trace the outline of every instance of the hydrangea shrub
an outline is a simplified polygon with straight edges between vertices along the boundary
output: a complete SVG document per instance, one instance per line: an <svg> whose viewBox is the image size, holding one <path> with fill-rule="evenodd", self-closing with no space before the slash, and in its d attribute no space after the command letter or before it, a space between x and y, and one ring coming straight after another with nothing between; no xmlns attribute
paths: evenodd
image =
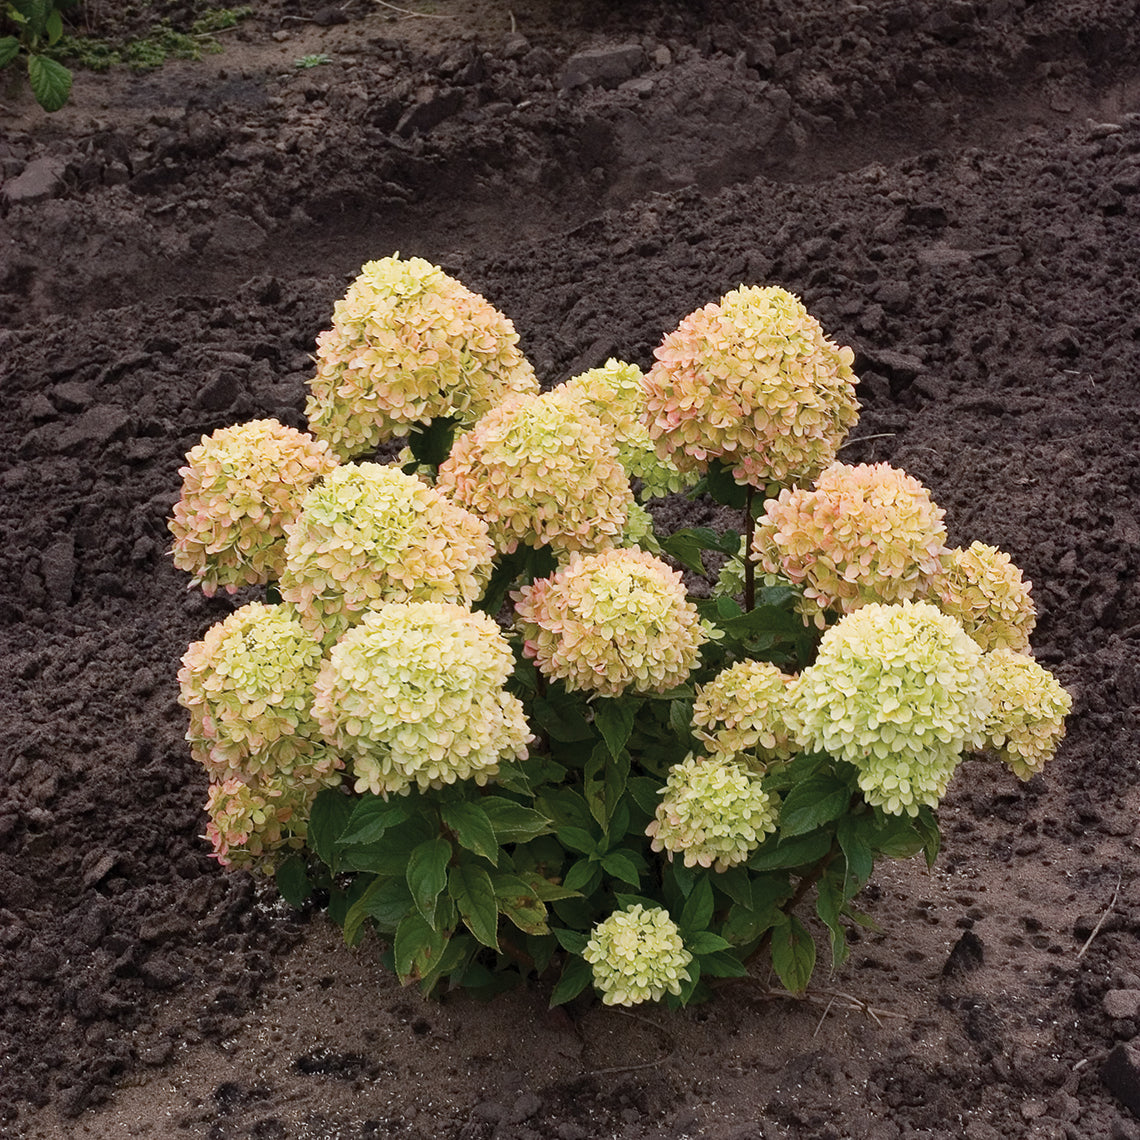
<svg viewBox="0 0 1140 1140"><path fill-rule="evenodd" d="M614 359L540 395L507 320L427 262L391 258L367 265L322 336L308 410L315 439L263 420L222 430L191 452L172 526L176 561L204 591L268 586L275 601L247 601L187 649L179 676L191 754L207 771L206 837L223 867L271 874L284 900L299 908L324 904L351 943L378 938L383 959L405 984L489 995L526 977L547 979L555 1005L593 989L607 1005L698 1002L762 957L791 992L808 986L818 953L805 909L825 928L833 967L843 962L859 895L879 859L938 854L938 809L962 760L988 756L1024 780L1036 776L1058 749L1072 701L1055 677L1031 656L1031 587L1006 553L980 542L948 550L944 514L918 480L886 464L847 466L835 457L857 414L851 351L832 343L796 298L779 288L742 287L691 315L664 339L650 372ZM741 530L687 527L659 536L641 498L680 493L741 510ZM410 439L397 464L347 460L399 433Z"/></svg>

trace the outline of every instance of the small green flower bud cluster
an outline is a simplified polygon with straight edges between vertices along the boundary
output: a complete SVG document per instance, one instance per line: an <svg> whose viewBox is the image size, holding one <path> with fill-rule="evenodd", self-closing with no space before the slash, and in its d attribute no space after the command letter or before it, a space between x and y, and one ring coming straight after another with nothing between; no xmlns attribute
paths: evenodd
<svg viewBox="0 0 1140 1140"><path fill-rule="evenodd" d="M594 982L606 1005L630 1006L649 1000L659 1000L667 993L680 994L682 983L690 980L687 968L693 957L684 946L678 927L663 908L635 904L614 913L593 928L583 956L592 967Z"/></svg>

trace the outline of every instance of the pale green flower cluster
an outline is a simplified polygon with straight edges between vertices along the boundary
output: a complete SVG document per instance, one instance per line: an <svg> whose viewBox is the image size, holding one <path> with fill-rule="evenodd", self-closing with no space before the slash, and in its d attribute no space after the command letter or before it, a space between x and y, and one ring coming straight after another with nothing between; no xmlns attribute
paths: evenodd
<svg viewBox="0 0 1140 1140"><path fill-rule="evenodd" d="M680 994L682 983L690 980L687 968L692 959L691 953L685 948L677 925L663 908L635 904L613 913L594 927L583 954L585 960L592 968L594 983L606 1005L630 1006L649 1000L659 1000L667 993Z"/></svg>
<svg viewBox="0 0 1140 1140"><path fill-rule="evenodd" d="M870 602L893 603L923 597L942 568L946 534L942 510L933 503L926 488L909 474L885 464L851 466L836 462L820 475L811 489L787 489L767 502L754 534L752 557L764 571L779 574L803 589L799 610L822 629L827 609L847 614Z"/></svg>
<svg viewBox="0 0 1140 1140"><path fill-rule="evenodd" d="M803 671L792 686L788 722L805 748L828 753L855 766L866 800L892 814L917 814L920 805L937 806L965 749L980 746L991 707L980 651L956 620L926 602L906 602L892 606L870 603L843 618L823 635L815 662Z"/></svg>
<svg viewBox="0 0 1140 1140"><path fill-rule="evenodd" d="M692 720L696 735L714 754L727 756L748 754L762 764L792 757L799 749L786 722L785 713L789 704L789 687L794 679L769 662L743 660L723 670L709 682L697 689Z"/></svg>
<svg viewBox="0 0 1140 1140"><path fill-rule="evenodd" d="M333 647L316 680L313 713L326 737L352 759L356 791L377 794L406 793L414 783L422 790L469 779L483 786L497 774L500 762L525 758L532 739L520 701L502 688L513 667L513 655L497 624L488 616L445 602L388 603L370 612Z"/></svg>
<svg viewBox="0 0 1140 1140"><path fill-rule="evenodd" d="M838 447L858 417L852 349L833 344L795 296L778 287L742 287L686 317L655 351L656 362L644 380L647 428L661 456L669 458L682 471L704 471L714 457L732 468L737 482L759 487L807 482L833 461Z"/></svg>
<svg viewBox="0 0 1140 1140"><path fill-rule="evenodd" d="M349 628L368 610L386 601L457 601L470 604L480 597L491 575L493 551L484 522L437 491L397 468L368 462L343 465L306 496L298 519L289 526L285 566L280 583L281 596L295 604L307 629L328 643Z"/></svg>
<svg viewBox="0 0 1140 1140"><path fill-rule="evenodd" d="M671 459L658 455L644 420L646 407L642 373L638 366L610 358L603 367L592 369L569 380L562 387L573 394L581 407L610 429L620 462L630 477L640 480L639 498L643 501L688 489L699 479L698 472L681 473Z"/></svg>
<svg viewBox="0 0 1140 1140"><path fill-rule="evenodd" d="M457 439L449 457L441 466L436 487L485 521L497 550L512 553L520 543L534 547L548 545L557 552L601 550L613 545L625 528L632 497L627 476L619 461L608 430L598 419L579 407L573 393L559 388L539 396L514 399L484 415L471 431Z"/></svg>
<svg viewBox="0 0 1140 1140"><path fill-rule="evenodd" d="M959 619L968 633L985 650L1004 648L1019 652L1028 651L1031 633L1036 623L1036 611L1030 595L1031 583L1024 581L1020 569L1013 564L1008 554L980 542L974 542L967 549L953 548L943 558L943 572L934 583L934 595L941 609Z"/></svg>
<svg viewBox="0 0 1140 1140"><path fill-rule="evenodd" d="M304 846L310 810L318 788L279 776L250 784L235 776L210 786L206 808L209 818L205 836L214 848L213 854L222 866L271 873L282 856Z"/></svg>
<svg viewBox="0 0 1140 1140"><path fill-rule="evenodd" d="M199 585L208 597L221 586L231 593L245 585L263 584L279 576L284 562L286 524L295 518L303 496L314 482L332 470L338 462L326 444L270 418L218 430L187 453L187 465L181 468L182 492L167 526L174 537L172 552L175 567L193 574L191 585Z"/></svg>
<svg viewBox="0 0 1140 1140"><path fill-rule="evenodd" d="M778 806L762 788L759 776L749 770L746 760L728 755L719 755L713 758L692 755L671 768L654 819L646 829L654 851L666 850L671 860L675 853L681 853L686 867L699 866L721 872L744 861L766 836L775 832Z"/></svg>
<svg viewBox="0 0 1140 1140"><path fill-rule="evenodd" d="M367 263L334 310L333 327L317 337L317 370L306 407L312 433L328 442L340 458L351 458L436 417L453 417L466 426L511 394L538 391L533 370L517 347L518 337L510 321L482 298L423 259L394 256Z"/></svg>
<svg viewBox="0 0 1140 1140"><path fill-rule="evenodd" d="M1072 698L1051 673L1038 664L1032 657L1006 648L999 648L983 655L982 660L992 707L985 729L987 743L1021 780L1029 780L1054 755L1065 734L1065 718L1071 712Z"/></svg>
<svg viewBox="0 0 1140 1140"><path fill-rule="evenodd" d="M626 692L662 692L683 682L692 670L705 637L696 608L686 597L681 575L649 553L634 549L616 549L593 555L572 555L567 565L548 578L541 579L513 594L517 625L524 638L524 652L548 678L564 680L567 688L612 696Z"/></svg>

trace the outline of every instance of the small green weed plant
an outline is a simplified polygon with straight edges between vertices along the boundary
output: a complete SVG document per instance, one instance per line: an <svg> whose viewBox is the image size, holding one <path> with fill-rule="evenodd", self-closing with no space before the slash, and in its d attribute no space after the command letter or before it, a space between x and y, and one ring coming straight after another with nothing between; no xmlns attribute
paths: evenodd
<svg viewBox="0 0 1140 1140"><path fill-rule="evenodd" d="M0 29L9 26L15 33L0 37L0 70L23 56L32 91L38 103L49 112L58 110L67 102L72 84L72 73L48 53L59 42L63 34L63 13L76 6L79 0L5 0L0 7Z"/></svg>
<svg viewBox="0 0 1140 1140"><path fill-rule="evenodd" d="M1071 700L1028 647L1035 616L1029 585L1006 553L981 543L950 549L943 514L920 481L886 464L844 465L836 456L858 416L852 350L834 344L796 298L779 287L743 287L689 315L662 341L649 372L615 359L542 393L509 320L435 266L397 256L366 264L320 337L304 433L267 419L218 430L189 453L172 521L174 561L205 591L265 588L188 649L179 676L192 753L210 775L207 835L222 866L270 873L290 905L324 907L352 945L373 937L402 984L488 996L526 979L542 979L556 1005L592 987L606 1004L697 1002L763 957L790 993L805 991L820 957L836 968L847 958L851 926L871 924L857 902L878 861L939 853L938 806L962 757L978 752L1029 780L1057 750ZM711 498L738 516L738 528L693 527L658 536L643 502L674 494Z"/></svg>

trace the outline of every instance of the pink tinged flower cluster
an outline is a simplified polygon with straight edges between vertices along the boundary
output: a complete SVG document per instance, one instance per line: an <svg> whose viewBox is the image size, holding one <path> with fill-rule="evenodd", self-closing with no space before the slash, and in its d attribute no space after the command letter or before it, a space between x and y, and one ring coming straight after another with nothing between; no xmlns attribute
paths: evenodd
<svg viewBox="0 0 1140 1140"><path fill-rule="evenodd" d="M646 830L654 851L666 851L670 859L681 853L686 867L699 866L721 872L744 861L776 828L777 804L762 788L759 776L750 770L746 760L726 754L711 758L691 755L670 770L655 817Z"/></svg>
<svg viewBox="0 0 1140 1140"><path fill-rule="evenodd" d="M705 471L711 458L730 466L737 482L759 487L807 482L833 461L840 444L858 417L852 349L833 344L795 296L777 287L742 287L686 317L655 351L656 362L644 379L647 427L660 455L671 459L681 471Z"/></svg>
<svg viewBox="0 0 1140 1140"><path fill-rule="evenodd" d="M697 472L682 473L669 458L658 455L645 422L645 399L644 378L640 367L610 358L603 367L592 369L568 380L561 389L573 394L581 408L597 418L610 430L619 460L629 476L640 481L638 496L642 501L686 490L700 478Z"/></svg>
<svg viewBox="0 0 1140 1140"><path fill-rule="evenodd" d="M1027 780L1040 771L1046 762L1052 758L1065 735L1065 719L1072 710L1072 698L1051 673L1038 664L1032 657L1006 648L999 648L983 655L982 665L985 672L992 709L986 723L986 742L1021 780Z"/></svg>
<svg viewBox="0 0 1140 1140"><path fill-rule="evenodd" d="M352 626L368 610L387 601L453 601L470 604L480 597L490 577L494 552L484 522L437 491L397 468L372 463L344 464L305 497L298 519L288 528L285 568L280 581L281 595L296 606L307 629L328 643Z"/></svg>
<svg viewBox="0 0 1140 1140"><path fill-rule="evenodd" d="M471 431L458 438L448 459L441 465L436 487L485 521L497 550L510 553L521 543L533 547L548 545L557 552L595 551L611 547L624 530L633 499L625 469L621 466L608 429L598 419L581 408L573 393L559 388L541 395L511 400L483 416Z"/></svg>
<svg viewBox="0 0 1140 1140"><path fill-rule="evenodd" d="M1027 653L1036 618L1035 607L1030 595L1031 586L1006 553L980 542L973 542L967 549L955 548L944 555L942 572L933 585L934 596L943 611L959 619L966 630L984 650L1006 649Z"/></svg>
<svg viewBox="0 0 1140 1140"><path fill-rule="evenodd" d="M594 983L605 1005L631 1006L649 1000L659 1000L667 993L680 994L682 983L689 980L688 968L693 956L685 947L678 927L663 908L634 904L615 912L592 929L583 957L592 968Z"/></svg>
<svg viewBox="0 0 1140 1140"><path fill-rule="evenodd" d="M326 444L269 418L222 429L206 437L187 454L187 465L179 470L183 480L181 495L168 525L174 539L172 551L175 566L192 574L192 582L211 597L220 586L233 594L240 586L262 584L279 577L284 563L286 525L297 516L301 500L312 484L335 468L337 461Z"/></svg>
<svg viewBox="0 0 1140 1140"><path fill-rule="evenodd" d="M389 603L371 611L333 647L316 681L313 711L327 739L351 758L357 792L406 794L414 784L422 790L469 779L482 786L497 775L501 762L525 759L532 739L521 703L502 688L513 667L513 653L499 628L490 617L444 602Z"/></svg>
<svg viewBox="0 0 1140 1140"><path fill-rule="evenodd" d="M626 692L662 692L684 682L695 665L705 637L697 611L686 596L681 575L652 555L636 549L618 549L591 555L572 555L566 567L513 593L518 628L524 639L524 654L535 661L544 676L563 681L568 689L613 696Z"/></svg>
<svg viewBox="0 0 1140 1140"><path fill-rule="evenodd" d="M791 757L799 750L785 717L790 702L789 687L794 679L770 663L748 660L735 663L697 690L692 719L696 735L715 756L747 755L763 764Z"/></svg>
<svg viewBox="0 0 1140 1140"><path fill-rule="evenodd" d="M811 489L783 489L777 498L768 500L753 537L752 558L765 572L778 574L802 589L800 611L822 628L827 610L849 613L870 602L893 603L924 597L942 568L946 535L942 511L917 479L884 463L853 466L835 463L820 475Z"/></svg>
<svg viewBox="0 0 1140 1140"><path fill-rule="evenodd" d="M254 603L240 608L210 630L184 654L178 675L181 703L191 714L187 737L194 755L214 780L286 777L296 783L317 786L340 781L337 772L344 764L324 741L310 711L314 685L323 653L317 640L303 627L292 606Z"/></svg>
<svg viewBox="0 0 1140 1140"><path fill-rule="evenodd" d="M538 386L533 370L518 348L518 337L510 321L482 298L423 259L394 256L367 263L334 310L333 327L318 336L316 372L306 410L313 434L327 441L341 458L351 458L436 417L452 417L467 426L511 394L537 392Z"/></svg>
<svg viewBox="0 0 1140 1140"><path fill-rule="evenodd" d="M866 800L892 814L916 814L922 805L937 807L965 750L980 746L991 707L981 651L957 621L927 602L905 602L898 605L868 604L843 618L823 635L815 662L801 673L792 687L788 721L804 748L828 753L855 766Z"/></svg>
<svg viewBox="0 0 1140 1140"><path fill-rule="evenodd" d="M209 819L205 836L212 844L214 857L225 867L271 873L278 862L287 854L304 846L311 807L319 788L280 776L248 780L233 776L210 786L206 808Z"/></svg>

